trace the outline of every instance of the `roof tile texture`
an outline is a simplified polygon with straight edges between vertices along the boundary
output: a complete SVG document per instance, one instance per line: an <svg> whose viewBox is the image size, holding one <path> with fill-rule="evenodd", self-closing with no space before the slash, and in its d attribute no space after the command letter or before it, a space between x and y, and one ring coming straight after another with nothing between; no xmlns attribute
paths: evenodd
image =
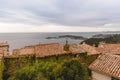
<svg viewBox="0 0 120 80"><path fill-rule="evenodd" d="M107 44L103 43L105 44L100 44L98 48L97 47L97 51L99 51L100 53L107 54L105 53L112 54L120 54L120 44Z"/></svg>
<svg viewBox="0 0 120 80"><path fill-rule="evenodd" d="M107 74L111 76L119 77L120 79L120 56L116 55L113 55L103 54L99 56L89 67L92 71L93 70L103 73Z"/></svg>
<svg viewBox="0 0 120 80"><path fill-rule="evenodd" d="M31 46L26 47L19 49L14 49L13 51L13 55L23 55L36 54L37 57L49 56L54 55L63 54L67 53L64 51L63 45L61 45L58 43L50 43L48 44L39 44Z"/></svg>
<svg viewBox="0 0 120 80"><path fill-rule="evenodd" d="M99 54L99 53L96 48L96 47L91 46L86 44L71 44L70 47L70 51L73 53L80 53L87 52L89 54L87 55Z"/></svg>

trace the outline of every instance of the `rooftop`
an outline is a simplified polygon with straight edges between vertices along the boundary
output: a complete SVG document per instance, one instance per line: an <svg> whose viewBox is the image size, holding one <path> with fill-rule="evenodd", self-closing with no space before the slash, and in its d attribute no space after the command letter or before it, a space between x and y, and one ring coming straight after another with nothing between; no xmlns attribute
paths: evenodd
<svg viewBox="0 0 120 80"><path fill-rule="evenodd" d="M105 44L100 44L98 48L97 47L97 51L101 52L99 53L103 53L106 54L104 53L113 54L120 54L120 44L109 44L103 43Z"/></svg>
<svg viewBox="0 0 120 80"><path fill-rule="evenodd" d="M0 47L7 46L8 46L10 45L6 42L0 42Z"/></svg>
<svg viewBox="0 0 120 80"><path fill-rule="evenodd" d="M86 44L71 44L70 47L70 51L73 53L80 53L87 52L89 56L90 55L99 54L99 52L95 49L97 48Z"/></svg>
<svg viewBox="0 0 120 80"><path fill-rule="evenodd" d="M113 55L103 54L99 56L89 67L91 70L105 74L115 77L120 78L120 56L117 55Z"/></svg>
<svg viewBox="0 0 120 80"><path fill-rule="evenodd" d="M64 46L58 43L49 43L45 44L38 44L30 46L26 46L22 48L18 49L14 49L13 52L14 55L23 55L34 54L38 57L48 56L55 55L64 54L67 52L65 51L64 50Z"/></svg>
<svg viewBox="0 0 120 80"><path fill-rule="evenodd" d="M65 54L66 52L64 50L63 45L62 45L58 43L51 43L47 44L39 44L35 46L35 50L36 54L37 57L48 56L54 55Z"/></svg>

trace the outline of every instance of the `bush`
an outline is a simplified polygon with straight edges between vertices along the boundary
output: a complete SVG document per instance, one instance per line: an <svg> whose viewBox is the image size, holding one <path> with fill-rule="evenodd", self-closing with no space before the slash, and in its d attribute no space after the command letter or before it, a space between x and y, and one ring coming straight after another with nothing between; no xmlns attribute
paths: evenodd
<svg viewBox="0 0 120 80"><path fill-rule="evenodd" d="M89 76L88 78L88 74L87 67L81 64L79 60L80 59L73 59L69 61L64 61L63 63L58 65L56 69L54 70L55 78L56 76L55 80L88 80Z"/></svg>

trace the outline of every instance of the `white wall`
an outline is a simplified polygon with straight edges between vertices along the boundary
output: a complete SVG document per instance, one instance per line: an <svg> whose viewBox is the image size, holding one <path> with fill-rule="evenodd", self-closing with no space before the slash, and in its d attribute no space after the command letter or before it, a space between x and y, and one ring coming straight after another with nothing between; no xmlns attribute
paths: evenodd
<svg viewBox="0 0 120 80"><path fill-rule="evenodd" d="M111 77L97 72L93 71L92 72L92 80L111 80Z"/></svg>

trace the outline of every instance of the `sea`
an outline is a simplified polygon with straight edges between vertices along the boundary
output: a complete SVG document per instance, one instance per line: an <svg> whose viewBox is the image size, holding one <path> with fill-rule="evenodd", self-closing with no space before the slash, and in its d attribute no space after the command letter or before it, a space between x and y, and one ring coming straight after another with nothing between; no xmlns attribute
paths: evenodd
<svg viewBox="0 0 120 80"><path fill-rule="evenodd" d="M54 33L50 32L43 33L39 32L41 33L0 33L0 41L4 41L8 42L8 43L10 46L9 50L12 52L13 49L16 49L21 48L25 46L28 46L37 44L52 43L56 43L65 44L66 40L66 39L46 39L46 37L55 37L63 35L68 35L81 36L89 38L93 36L93 35L100 34L111 34L111 32L52 32ZM75 44L73 43L78 44L83 40L81 40L71 39L67 39L68 41L69 44ZM119 33L118 31L117 34Z"/></svg>

